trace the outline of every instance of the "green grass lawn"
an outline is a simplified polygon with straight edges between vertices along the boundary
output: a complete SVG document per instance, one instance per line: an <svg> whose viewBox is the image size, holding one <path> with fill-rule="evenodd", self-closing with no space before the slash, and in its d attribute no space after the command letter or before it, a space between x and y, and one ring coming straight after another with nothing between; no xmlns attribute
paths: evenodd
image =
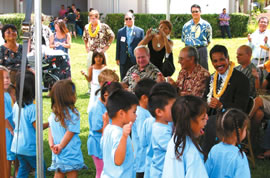
<svg viewBox="0 0 270 178"><path fill-rule="evenodd" d="M89 99L89 95L86 94L88 90L88 86L84 76L81 75L80 70L86 70L86 65L87 53L86 53L83 41L80 39L73 39L72 46L70 50L71 63L72 79L76 85L77 95L77 99L76 106L80 112L81 116L81 131L80 136L82 143L82 150L84 158L85 163L88 167L88 170L83 170L79 172L79 177L82 178L95 178L95 167L90 157L87 153L87 141L89 130L88 121L87 108ZM213 39L212 43L209 45L208 50L216 44L220 44L225 45L228 49L230 55L230 59L236 62L236 51L239 46L247 43L247 38L235 38L233 39ZM270 161L264 161L256 160L256 165L255 169L251 169L252 177L257 178L265 178L270 177ZM178 64L178 56L179 52L185 45L178 39L173 39L174 45L173 51L174 55L174 62L176 67L176 71L173 76L175 80L180 70L180 64ZM108 58L107 61L108 67L116 70L119 75L119 67L116 65L115 58L116 43L114 42L109 49L107 53ZM49 148L48 141L48 132L46 129L44 132L44 157L47 167L49 167L51 163L51 152ZM50 99L46 97L48 93L43 93L43 119L45 123L48 118L51 111L50 104ZM209 60L209 67L210 73L213 73L214 69L211 64L210 59ZM52 172L47 172L47 177L53 177L54 173Z"/></svg>

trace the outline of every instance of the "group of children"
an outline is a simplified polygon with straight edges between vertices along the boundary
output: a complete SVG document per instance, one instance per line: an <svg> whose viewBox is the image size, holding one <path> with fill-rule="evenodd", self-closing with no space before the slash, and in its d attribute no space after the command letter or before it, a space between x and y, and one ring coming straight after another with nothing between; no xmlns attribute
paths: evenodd
<svg viewBox="0 0 270 178"><path fill-rule="evenodd" d="M90 132L88 140L88 150L99 150L95 153L89 151L88 154L92 156L96 167L96 177L164 177L239 177L239 175L244 175L244 177L250 177L250 172L248 162L245 154L239 145L245 137L248 121L247 115L238 109L231 109L227 111L219 117L219 137L222 142L212 148L208 158L204 153L198 142L198 138L204 133L203 129L207 123L208 118L207 113L207 104L200 98L193 96L187 96L177 97L176 89L167 83L157 83L150 79L142 79L137 84L134 91L135 95L122 89L118 82L105 83L100 90L110 87L110 90L101 94L101 98L109 96L101 105L102 99L97 100L95 107L91 108L89 115L89 128ZM94 133L99 136L94 137Z"/></svg>
<svg viewBox="0 0 270 178"><path fill-rule="evenodd" d="M16 74L15 98L12 98L9 91L10 83L10 78L8 69L0 65L0 70L4 71L3 72L4 82L5 119L6 133L6 145L8 169L7 171L10 177L11 171L11 165L12 161L18 160L19 162L19 167L17 172L17 161L15 163L15 168L17 177L28 177L30 171L36 168L36 131L35 133L36 125L36 110L34 102L35 96L35 80L34 75L31 71L26 71L25 76L24 87L22 101L20 111L19 104L15 101L19 101L20 79L20 73ZM48 123L44 123L42 128L46 129L48 127Z"/></svg>
<svg viewBox="0 0 270 178"><path fill-rule="evenodd" d="M88 81L98 82L99 86L90 97L97 97L91 100L88 111L89 127L89 134L87 142L88 153L92 158L96 167L96 178L103 177L128 178L191 177L250 177L249 165L245 154L240 147L241 141L245 138L248 121L247 115L237 109L230 109L221 114L218 118L218 135L221 142L213 147L208 155L205 155L199 144L198 139L204 132L203 130L208 121L206 101L194 96L184 96L178 97L175 88L166 82L158 83L150 79L141 79L137 84L133 93L124 90L119 82L119 78L111 69L105 69L105 57L99 52L93 55L93 60L88 75L82 72ZM75 106L76 98L76 89L74 83L70 80L56 81L50 92L52 112L48 119L49 123L44 123L43 129L49 127L49 145L52 152L52 163L48 170L55 171L55 177L78 177L78 171L85 168L81 147L81 142L79 137L80 129L80 115L78 110ZM19 160L19 169L17 177L27 177L32 168L36 169L35 116L36 111L34 101L35 93L34 74L26 71L21 118L18 117L19 109L17 102L12 105L11 96L5 92L5 108L7 152L7 160L14 160L16 156ZM4 73L4 87L6 91L9 84L8 70L1 66ZM20 78L18 73L16 83L16 99L19 97ZM93 70L100 70L96 74Z"/></svg>

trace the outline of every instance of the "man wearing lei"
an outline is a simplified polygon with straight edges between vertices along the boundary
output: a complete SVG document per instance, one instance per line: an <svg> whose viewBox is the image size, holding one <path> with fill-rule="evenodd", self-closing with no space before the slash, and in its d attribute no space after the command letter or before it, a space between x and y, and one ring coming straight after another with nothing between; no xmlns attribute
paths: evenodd
<svg viewBox="0 0 270 178"><path fill-rule="evenodd" d="M99 13L97 10L93 10L89 12L89 24L85 25L84 32L82 37L84 41L86 50L89 55L88 58L88 67L91 63L93 51L99 50L105 53L109 48L114 39L115 36L113 32L110 27L106 24L105 23L101 23L99 19Z"/></svg>
<svg viewBox="0 0 270 178"><path fill-rule="evenodd" d="M89 13L89 24L85 25L84 31L83 33L83 37L82 37L84 41L86 50L88 54L87 65L87 72L88 70L88 69L91 64L92 59L92 55L94 51L104 52L105 53L109 48L114 39L115 36L113 32L110 27L106 24L105 23L101 23L99 19L99 12L96 10L91 10Z"/></svg>
<svg viewBox="0 0 270 178"><path fill-rule="evenodd" d="M215 45L210 52L210 56L212 64L216 71L210 76L204 97L207 99L207 102L210 109L208 115L210 116L207 124L205 128L205 138L203 142L202 147L207 154L215 143L216 139L216 125L217 113L220 111L226 110L229 108L236 108L240 109L245 112L246 112L249 99L249 81L247 77L242 73L234 69L234 63L229 60L228 52L225 46L219 45Z"/></svg>

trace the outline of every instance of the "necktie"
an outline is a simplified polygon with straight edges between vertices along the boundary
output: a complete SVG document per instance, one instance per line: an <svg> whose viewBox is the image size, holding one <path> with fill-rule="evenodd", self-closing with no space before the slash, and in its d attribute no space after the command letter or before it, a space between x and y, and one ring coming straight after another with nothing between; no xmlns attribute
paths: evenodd
<svg viewBox="0 0 270 178"><path fill-rule="evenodd" d="M129 46L131 42L132 30L132 29L128 27L127 30L127 43Z"/></svg>
<svg viewBox="0 0 270 178"><path fill-rule="evenodd" d="M219 77L217 84L217 92L219 90L221 85L223 81L222 77Z"/></svg>
<svg viewBox="0 0 270 178"><path fill-rule="evenodd" d="M128 51L129 55L132 56L133 55L131 45L130 47L132 35L132 29L128 27L127 28L127 37Z"/></svg>

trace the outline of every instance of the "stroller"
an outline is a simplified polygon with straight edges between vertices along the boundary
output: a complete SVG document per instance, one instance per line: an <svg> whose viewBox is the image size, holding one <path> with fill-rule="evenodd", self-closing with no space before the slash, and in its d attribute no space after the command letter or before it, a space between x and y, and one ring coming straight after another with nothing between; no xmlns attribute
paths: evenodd
<svg viewBox="0 0 270 178"><path fill-rule="evenodd" d="M45 92L51 89L54 83L59 80L65 79L70 77L70 66L68 62L68 56L67 54L61 55L56 55L49 55L44 57L43 60L42 72L42 76L44 87L43 91Z"/></svg>

